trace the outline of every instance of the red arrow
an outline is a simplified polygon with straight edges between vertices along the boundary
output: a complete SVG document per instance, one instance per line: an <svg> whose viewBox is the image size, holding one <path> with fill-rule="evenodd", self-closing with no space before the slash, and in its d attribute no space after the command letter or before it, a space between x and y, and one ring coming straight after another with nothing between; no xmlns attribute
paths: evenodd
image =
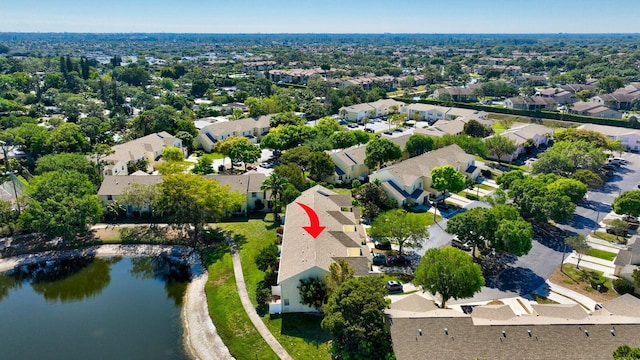
<svg viewBox="0 0 640 360"><path fill-rule="evenodd" d="M310 220L310 226L303 226L303 229L309 233L314 239L318 237L326 227L320 225L319 218L316 212L310 207L302 203L298 202L297 203L307 214Z"/></svg>

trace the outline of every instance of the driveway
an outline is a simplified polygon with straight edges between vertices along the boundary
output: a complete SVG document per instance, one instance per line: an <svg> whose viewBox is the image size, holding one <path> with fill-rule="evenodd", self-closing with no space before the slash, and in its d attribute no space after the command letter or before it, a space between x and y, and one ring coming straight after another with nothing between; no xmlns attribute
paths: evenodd
<svg viewBox="0 0 640 360"><path fill-rule="evenodd" d="M624 152L621 157L628 161L628 165L619 167L617 171L608 180L600 189L587 191L587 200L579 203L572 218L565 222L558 224L558 227L573 233L580 234L587 234L591 231L599 227L598 223L612 210L611 205L613 201L621 192L631 190L637 189L637 185L640 181L640 155L628 152Z"/></svg>

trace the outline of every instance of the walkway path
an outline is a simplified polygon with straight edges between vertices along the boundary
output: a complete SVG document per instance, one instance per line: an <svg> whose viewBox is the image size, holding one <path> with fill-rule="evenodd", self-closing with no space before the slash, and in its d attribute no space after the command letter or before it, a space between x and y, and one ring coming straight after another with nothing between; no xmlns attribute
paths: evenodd
<svg viewBox="0 0 640 360"><path fill-rule="evenodd" d="M561 286L547 281L548 286L550 291L566 297L572 299L586 308L590 311L594 310L596 302L588 297L576 292L572 290Z"/></svg>
<svg viewBox="0 0 640 360"><path fill-rule="evenodd" d="M279 357L281 359L293 359L281 345L269 330L258 315L253 305L250 300L248 295L241 265L241 262L237 246L233 240L229 237L227 237L227 241L229 242L231 249L234 271L238 292L243 306L252 323L267 343Z"/></svg>

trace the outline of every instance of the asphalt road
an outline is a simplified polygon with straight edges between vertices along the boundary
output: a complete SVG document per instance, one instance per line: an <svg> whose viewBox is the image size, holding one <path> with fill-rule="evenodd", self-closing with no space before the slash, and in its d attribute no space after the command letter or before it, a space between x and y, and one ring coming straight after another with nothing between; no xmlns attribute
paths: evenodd
<svg viewBox="0 0 640 360"><path fill-rule="evenodd" d="M596 225L603 219L605 215L611 211L611 205L613 201L621 192L631 190L637 189L637 185L640 181L640 155L632 153L624 152L621 157L629 162L626 166L621 166L602 188L596 190L588 191L587 196L588 200L581 202L577 207L573 217L568 221L557 226L572 233L581 234L586 234L600 226Z"/></svg>
<svg viewBox="0 0 640 360"><path fill-rule="evenodd" d="M586 234L598 227L597 225L611 209L611 203L623 191L637 189L637 185L640 181L640 155L631 153L623 153L621 157L629 161L628 165L621 167L600 189L589 191L587 195L588 200L584 201L578 205L572 218L568 221L558 225L556 230L551 233L538 229L535 234L531 251L526 255L514 259L505 270L496 276L485 279L487 284L480 292L470 299L461 299L462 302L484 301L504 297L523 296L528 295L540 288L560 264L564 253L570 251L564 247L563 238L575 234ZM444 231L448 219L443 219L429 228L430 236L423 249L417 250L418 254L423 255L429 248L446 246L450 244L452 236ZM489 205L475 201L466 208Z"/></svg>

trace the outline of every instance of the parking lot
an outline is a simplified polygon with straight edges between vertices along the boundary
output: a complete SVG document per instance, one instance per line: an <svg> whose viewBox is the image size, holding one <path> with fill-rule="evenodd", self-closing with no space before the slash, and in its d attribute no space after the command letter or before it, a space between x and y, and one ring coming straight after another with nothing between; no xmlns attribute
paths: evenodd
<svg viewBox="0 0 640 360"><path fill-rule="evenodd" d="M408 134L413 133L413 128L406 128L401 132L395 132L396 126L387 121L380 119L371 119L366 123L366 128L370 132L378 133L381 132L391 132L391 136L400 136ZM365 126L354 123L347 123L347 130L354 130L358 129L361 130L365 130Z"/></svg>

